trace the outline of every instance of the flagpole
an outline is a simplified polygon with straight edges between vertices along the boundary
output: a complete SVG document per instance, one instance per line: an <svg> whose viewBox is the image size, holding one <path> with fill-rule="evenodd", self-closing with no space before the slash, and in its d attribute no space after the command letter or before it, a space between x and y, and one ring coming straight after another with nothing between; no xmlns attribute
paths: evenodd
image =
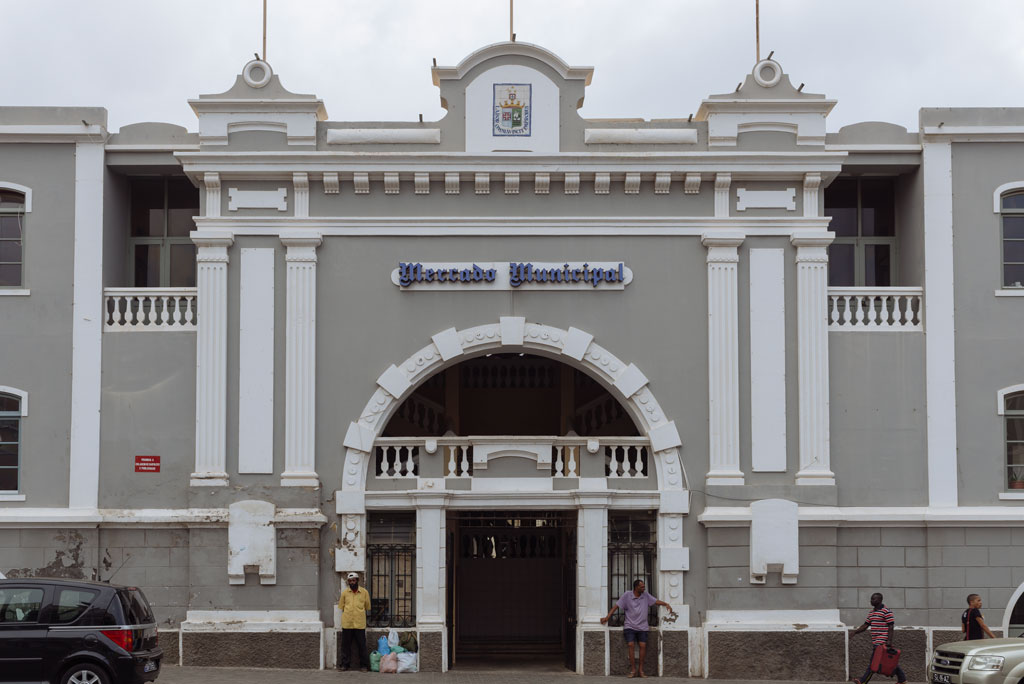
<svg viewBox="0 0 1024 684"><path fill-rule="evenodd" d="M514 43L515 37L513 24L514 12L514 0L509 0L509 41Z"/></svg>
<svg viewBox="0 0 1024 684"><path fill-rule="evenodd" d="M756 46L756 63L761 62L760 53L759 23L759 0L755 0L755 24Z"/></svg>
<svg viewBox="0 0 1024 684"><path fill-rule="evenodd" d="M262 53L262 60L266 61L267 57L266 52L267 19L267 0L263 0L263 30Z"/></svg>

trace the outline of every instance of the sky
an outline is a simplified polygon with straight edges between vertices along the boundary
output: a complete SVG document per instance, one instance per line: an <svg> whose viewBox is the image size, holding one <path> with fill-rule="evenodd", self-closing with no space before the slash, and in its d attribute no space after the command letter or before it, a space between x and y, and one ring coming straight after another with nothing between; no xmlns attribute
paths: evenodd
<svg viewBox="0 0 1024 684"><path fill-rule="evenodd" d="M859 121L889 121L917 131L918 108L943 106L1024 107L1024 0L760 0L761 54L773 54L794 83L839 101L828 120L829 132ZM187 99L228 90L244 64L262 49L262 0L0 0L0 61L4 66L0 106L102 106L108 110L108 129L143 121L163 121L197 129ZM267 59L285 87L295 93L314 93L324 101L330 120L346 121L439 119L445 114L430 75L431 60L450 67L481 46L509 39L509 0L268 0ZM514 0L516 40L545 46L571 65L596 68L581 113L583 117L676 118L695 113L706 95L731 92L755 65L754 0Z"/></svg>

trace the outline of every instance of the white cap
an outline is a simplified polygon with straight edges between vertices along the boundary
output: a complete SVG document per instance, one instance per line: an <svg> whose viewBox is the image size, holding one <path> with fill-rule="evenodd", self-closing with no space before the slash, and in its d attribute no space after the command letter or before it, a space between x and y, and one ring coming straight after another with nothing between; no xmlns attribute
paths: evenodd
<svg viewBox="0 0 1024 684"><path fill-rule="evenodd" d="M347 579L357 579L359 578L359 574L355 572L351 572L347 574Z"/></svg>

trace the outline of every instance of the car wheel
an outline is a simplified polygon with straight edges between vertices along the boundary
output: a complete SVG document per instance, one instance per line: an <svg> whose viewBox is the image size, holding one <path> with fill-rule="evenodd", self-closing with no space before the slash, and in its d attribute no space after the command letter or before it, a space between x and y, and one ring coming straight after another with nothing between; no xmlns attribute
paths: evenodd
<svg viewBox="0 0 1024 684"><path fill-rule="evenodd" d="M65 671L61 679L61 684L109 684L109 678L106 673L100 666L88 663L79 663L72 666Z"/></svg>

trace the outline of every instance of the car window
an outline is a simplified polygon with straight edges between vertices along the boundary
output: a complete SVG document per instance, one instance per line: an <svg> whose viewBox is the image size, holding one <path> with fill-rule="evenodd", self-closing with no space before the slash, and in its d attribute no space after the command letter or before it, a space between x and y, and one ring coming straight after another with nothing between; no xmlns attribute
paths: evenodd
<svg viewBox="0 0 1024 684"><path fill-rule="evenodd" d="M44 594L43 588L22 588L12 587L10 588L0 588L0 623L21 623L38 622Z"/></svg>
<svg viewBox="0 0 1024 684"><path fill-rule="evenodd" d="M151 623L155 621L152 611L145 597L140 590L134 588L130 588L118 592L124 612L127 624L133 625L146 624Z"/></svg>
<svg viewBox="0 0 1024 684"><path fill-rule="evenodd" d="M99 592L94 590L65 588L59 590L54 605L54 613L52 621L59 624L73 622L88 608L95 599Z"/></svg>

